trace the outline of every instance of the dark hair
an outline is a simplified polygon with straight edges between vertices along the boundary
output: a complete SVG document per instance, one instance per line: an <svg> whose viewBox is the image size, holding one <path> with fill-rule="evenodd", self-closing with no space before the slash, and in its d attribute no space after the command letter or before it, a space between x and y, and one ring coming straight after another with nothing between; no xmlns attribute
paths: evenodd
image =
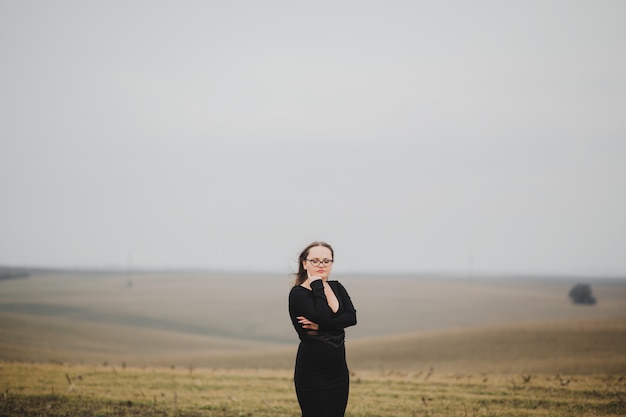
<svg viewBox="0 0 626 417"><path fill-rule="evenodd" d="M322 241L317 241L309 244L300 254L298 260L298 271L295 275L295 279L294 286L300 285L307 280L308 277L306 269L304 269L303 263L307 258L309 254L310 249L314 247L321 246L327 248L331 251L331 255L334 261L334 251L330 244Z"/></svg>

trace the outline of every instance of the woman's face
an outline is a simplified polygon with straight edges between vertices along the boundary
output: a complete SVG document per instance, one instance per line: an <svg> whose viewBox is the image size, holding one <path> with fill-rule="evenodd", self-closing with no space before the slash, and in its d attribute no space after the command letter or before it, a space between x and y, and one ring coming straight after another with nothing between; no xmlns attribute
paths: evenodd
<svg viewBox="0 0 626 417"><path fill-rule="evenodd" d="M326 266L323 261L333 261L331 250L323 246L315 246L310 249L307 258L303 263L304 268L309 272L309 276L318 276L323 278L321 279L327 279L332 269L333 262L329 262ZM313 265L312 261L320 261L317 266Z"/></svg>

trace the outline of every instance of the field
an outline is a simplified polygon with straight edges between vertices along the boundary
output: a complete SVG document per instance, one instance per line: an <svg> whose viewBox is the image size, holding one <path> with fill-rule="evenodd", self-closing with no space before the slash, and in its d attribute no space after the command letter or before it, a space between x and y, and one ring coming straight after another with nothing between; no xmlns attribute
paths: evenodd
<svg viewBox="0 0 626 417"><path fill-rule="evenodd" d="M297 417L299 412L293 391L290 371L273 370L228 370L145 368L117 368L109 366L43 365L4 363L1 370L4 394L0 401L0 416L142 416ZM533 374L513 375L464 375L355 373L352 377L351 394L346 417L412 416L620 416L626 412L626 384L623 377L609 376L585 376Z"/></svg>
<svg viewBox="0 0 626 417"><path fill-rule="evenodd" d="M193 273L96 273L76 272L43 272L30 277L0 281L0 416L290 416L299 416L291 376L297 341L287 316L286 299L291 279L276 276ZM358 312L359 325L348 330L348 362L353 375L347 416L614 416L626 414L626 284L619 280L592 281L597 306L572 305L566 295L578 279L419 277L337 276L350 292Z"/></svg>

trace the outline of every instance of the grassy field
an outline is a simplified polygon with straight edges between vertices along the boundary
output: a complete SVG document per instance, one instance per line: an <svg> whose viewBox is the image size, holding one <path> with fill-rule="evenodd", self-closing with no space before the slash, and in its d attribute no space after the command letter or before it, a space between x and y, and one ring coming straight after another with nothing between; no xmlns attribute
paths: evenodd
<svg viewBox="0 0 626 417"><path fill-rule="evenodd" d="M281 354L290 360L298 340L287 315L287 296L292 278L285 276L247 275L169 272L124 274L116 273L66 273L54 272L0 282L0 360L56 361L95 364L125 361L129 365L189 366L209 366L236 354L256 355L266 351L283 351L271 360L283 368L290 364L284 360L280 362ZM599 302L594 307L573 305L567 298L568 291L578 280L541 280L507 279L494 280L409 277L337 276L349 290L357 310L359 325L348 330L348 340L357 344L371 342L388 337L424 335L442 332L481 328L505 331L510 326L548 322L578 321L626 317L626 284L622 281L593 284L593 291ZM371 352L378 366L382 357L372 347ZM272 357L272 353L262 353L260 357Z"/></svg>
<svg viewBox="0 0 626 417"><path fill-rule="evenodd" d="M131 416L298 417L299 413L290 371L270 370L230 370L142 368L48 364L1 363L1 379L0 416ZM346 417L481 416L548 416L552 417L591 416L620 416L626 414L626 383L623 376L611 375L514 374L444 375L433 373L402 375L397 373L357 372L352 375L351 393Z"/></svg>
<svg viewBox="0 0 626 417"><path fill-rule="evenodd" d="M76 272L43 274L0 282L0 416L212 416L229 417L300 416L291 378L297 343L285 306L290 278L237 275L150 273L133 275ZM599 303L594 306L576 306L567 301L567 291L579 280L499 280L339 276L349 289L358 312L359 325L348 330L347 352L352 381L347 417L402 416L617 416L626 414L626 285L621 281L598 282L592 286Z"/></svg>
<svg viewBox="0 0 626 417"><path fill-rule="evenodd" d="M440 331L382 338L377 340L359 340L349 344L351 362L360 369L373 369L375 363L381 368L418 372L433 368L440 372L455 373L562 373L585 374L626 374L626 319L596 319L590 320L562 321L493 326L477 328Z"/></svg>

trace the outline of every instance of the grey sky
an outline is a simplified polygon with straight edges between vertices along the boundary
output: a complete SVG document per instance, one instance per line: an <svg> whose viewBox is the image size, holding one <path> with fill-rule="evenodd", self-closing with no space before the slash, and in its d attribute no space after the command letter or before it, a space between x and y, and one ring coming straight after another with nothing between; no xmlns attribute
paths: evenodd
<svg viewBox="0 0 626 417"><path fill-rule="evenodd" d="M21 265L103 267L109 266L190 267L291 272L297 252L312 239L325 239L337 247L336 271L395 272L444 270L523 273L626 274L626 59L624 54L626 3L620 1L168 1L2 1L0 7L0 264Z"/></svg>

